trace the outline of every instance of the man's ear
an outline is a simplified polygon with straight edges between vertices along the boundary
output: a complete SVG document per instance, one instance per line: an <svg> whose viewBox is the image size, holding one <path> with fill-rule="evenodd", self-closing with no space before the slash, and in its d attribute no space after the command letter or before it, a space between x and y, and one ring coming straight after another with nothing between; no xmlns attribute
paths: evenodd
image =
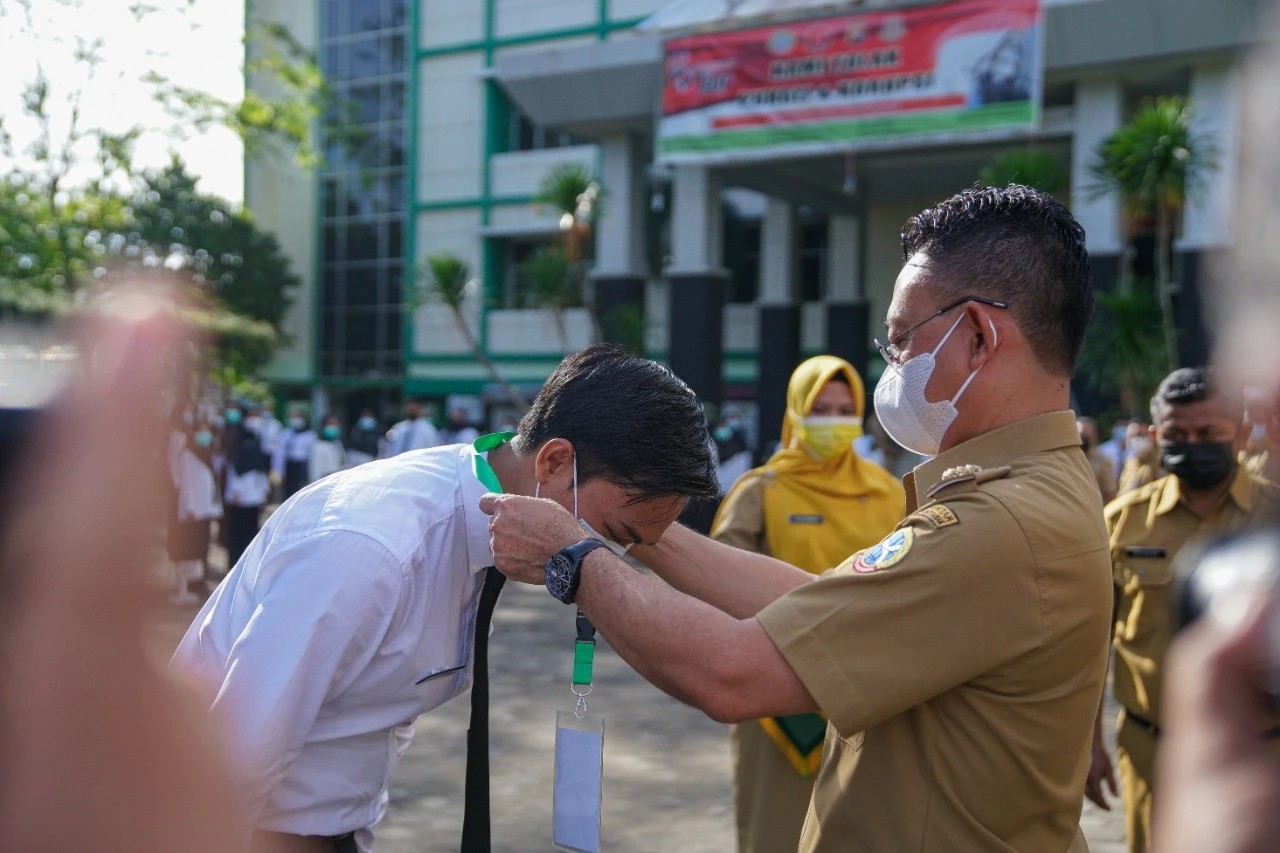
<svg viewBox="0 0 1280 853"><path fill-rule="evenodd" d="M543 486L547 486L556 479L565 476L567 472L571 472L574 459L574 450L572 444L564 438L553 438L544 443L536 454L534 471L537 482Z"/></svg>
<svg viewBox="0 0 1280 853"><path fill-rule="evenodd" d="M975 331L976 335L970 357L970 370L976 370L988 361L1000 345L1000 334L995 322L991 315L991 311L985 309L977 303L966 303L965 310L968 322Z"/></svg>

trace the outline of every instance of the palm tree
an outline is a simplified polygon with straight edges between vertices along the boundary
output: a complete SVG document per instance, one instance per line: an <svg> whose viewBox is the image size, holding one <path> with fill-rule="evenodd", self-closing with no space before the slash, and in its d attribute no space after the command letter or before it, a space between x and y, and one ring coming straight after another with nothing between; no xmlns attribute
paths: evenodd
<svg viewBox="0 0 1280 853"><path fill-rule="evenodd" d="M1145 419L1147 404L1167 370L1159 322L1160 311L1151 280L1143 279L1123 293L1097 293L1098 310L1088 328L1080 362L1080 375L1085 376L1096 391L1117 394L1123 411L1128 417Z"/></svg>
<svg viewBox="0 0 1280 853"><path fill-rule="evenodd" d="M1058 156L1042 148L1028 147L1004 152L998 156L981 172L980 179L983 185L993 187L1002 187L1012 184L1021 184L1051 195L1059 195L1067 186L1067 170Z"/></svg>
<svg viewBox="0 0 1280 853"><path fill-rule="evenodd" d="M578 303L587 307L594 341L602 338L600 323L586 288L586 261L594 224L599 215L601 191L600 185L585 167L574 163L562 163L551 169L542 179L534 202L551 208L557 213L560 230L559 247L568 266L568 284L577 291Z"/></svg>
<svg viewBox="0 0 1280 853"><path fill-rule="evenodd" d="M469 292L474 289L475 283L466 261L455 255L447 253L429 254L417 270L421 281L426 282L426 296L432 296L450 309L457 327L478 362L483 366L493 382L502 387L513 405L522 412L528 408L528 402L501 374L496 365L488 356L480 345L464 314L465 303Z"/></svg>
<svg viewBox="0 0 1280 853"><path fill-rule="evenodd" d="M535 304L552 311L563 348L569 349L568 330L564 315L565 309L581 305L580 294L573 283L571 265L565 253L558 247L553 246L539 250L520 267L525 292Z"/></svg>
<svg viewBox="0 0 1280 853"><path fill-rule="evenodd" d="M1211 138L1193 131L1190 107L1185 97L1170 95L1145 102L1129 121L1100 143L1090 170L1097 183L1097 194L1115 193L1120 196L1130 216L1131 227L1134 219L1155 217L1157 233L1156 283L1167 363L1170 370L1177 368L1177 332L1173 312L1171 271L1173 231L1176 216L1190 195L1199 191L1216 161L1215 143ZM1130 283L1121 281L1123 293Z"/></svg>

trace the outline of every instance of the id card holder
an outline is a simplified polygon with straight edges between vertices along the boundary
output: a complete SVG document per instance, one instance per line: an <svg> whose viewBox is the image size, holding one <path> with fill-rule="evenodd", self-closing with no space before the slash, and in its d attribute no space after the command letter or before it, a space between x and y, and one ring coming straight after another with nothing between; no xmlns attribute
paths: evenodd
<svg viewBox="0 0 1280 853"><path fill-rule="evenodd" d="M601 826L604 716L584 713L580 718L575 711L558 711L556 725L553 807L553 842L556 849L576 853L597 853L601 848Z"/></svg>

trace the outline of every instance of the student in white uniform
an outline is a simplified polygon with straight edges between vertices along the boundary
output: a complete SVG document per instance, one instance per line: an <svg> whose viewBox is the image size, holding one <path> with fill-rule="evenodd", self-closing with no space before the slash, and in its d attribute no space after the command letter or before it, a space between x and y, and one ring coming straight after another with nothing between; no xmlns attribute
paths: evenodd
<svg viewBox="0 0 1280 853"><path fill-rule="evenodd" d="M228 566L234 566L259 531L262 513L271 489L267 473L269 460L261 450L257 435L240 424L228 426L224 438L225 466L225 543L228 553Z"/></svg>
<svg viewBox="0 0 1280 853"><path fill-rule="evenodd" d="M333 414L324 418L319 436L312 446L309 468L309 482L315 482L346 467L346 457L341 438L341 429L338 417Z"/></svg>
<svg viewBox="0 0 1280 853"><path fill-rule="evenodd" d="M438 431L427 417L421 399L411 398L404 405L405 419L394 425L388 433L387 454L389 458L406 452L439 446L442 442Z"/></svg>
<svg viewBox="0 0 1280 853"><path fill-rule="evenodd" d="M382 438L377 419L372 409L364 409L356 423L349 432L345 447L347 464L351 466L360 465L379 457L379 445Z"/></svg>
<svg viewBox="0 0 1280 853"><path fill-rule="evenodd" d="M305 411L299 408L291 409L286 429L281 435L272 455L272 471L277 479L282 485L282 500L286 500L310 483L310 464L312 447L317 437L315 431L309 427Z"/></svg>
<svg viewBox="0 0 1280 853"><path fill-rule="evenodd" d="M177 498L176 526L170 529L168 549L175 589L169 600L175 604L197 604L203 599L190 591L189 583L204 581L207 577L207 563L211 521L223 517L223 508L212 466L212 448L214 436L209 424L202 422L193 426L190 441L179 451L174 472Z"/></svg>
<svg viewBox="0 0 1280 853"><path fill-rule="evenodd" d="M298 850L371 850L373 825L385 814L388 778L409 740L414 718L465 691L471 682L473 632L479 591L492 560L487 521L477 502L492 487L523 495L539 495L578 512L586 530L580 547L656 542L691 498L715 497L716 482L705 419L696 396L665 367L604 344L567 357L545 385L515 434L485 436L472 445L442 447L348 469L311 486L280 508L199 614L175 653L173 665L209 683L213 714L233 738L232 758L250 802L259 845L280 840Z"/></svg>

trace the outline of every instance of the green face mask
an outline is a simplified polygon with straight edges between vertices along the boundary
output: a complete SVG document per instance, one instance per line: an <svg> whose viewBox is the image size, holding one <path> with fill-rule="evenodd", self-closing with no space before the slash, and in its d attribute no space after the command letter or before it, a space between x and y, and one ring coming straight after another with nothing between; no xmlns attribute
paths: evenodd
<svg viewBox="0 0 1280 853"><path fill-rule="evenodd" d="M241 411L238 409L229 409L226 413L225 419L228 424L239 424L242 420L243 416Z"/></svg>
<svg viewBox="0 0 1280 853"><path fill-rule="evenodd" d="M862 435L862 419L855 417L806 417L801 422L798 432L799 440L813 455L824 461L829 461L849 450L854 440Z"/></svg>
<svg viewBox="0 0 1280 853"><path fill-rule="evenodd" d="M340 429L335 426L325 426L322 431L323 438L330 441L338 439L340 436Z"/></svg>

